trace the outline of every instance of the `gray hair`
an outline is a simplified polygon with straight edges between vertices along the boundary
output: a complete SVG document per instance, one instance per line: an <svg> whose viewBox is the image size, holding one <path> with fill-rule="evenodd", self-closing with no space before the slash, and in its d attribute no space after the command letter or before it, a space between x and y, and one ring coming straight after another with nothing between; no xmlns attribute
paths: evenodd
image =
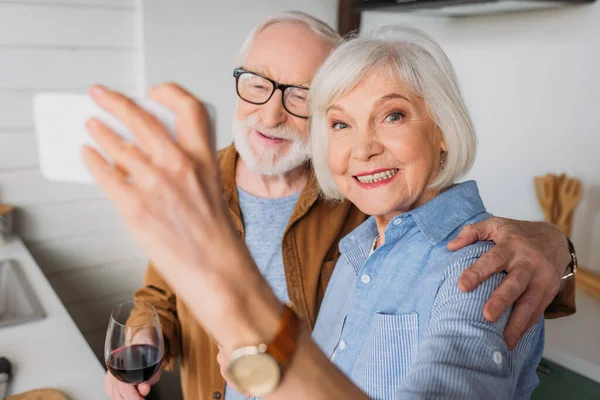
<svg viewBox="0 0 600 400"><path fill-rule="evenodd" d="M292 23L303 24L318 36L333 47L340 43L342 38L338 33L323 21L303 12L297 11L286 11L270 17L269 17L254 27L242 45L238 58L238 65L243 65L253 44L256 39L257 35L269 26L282 23Z"/></svg>
<svg viewBox="0 0 600 400"><path fill-rule="evenodd" d="M459 88L455 72L446 54L436 42L422 31L416 29L396 26L385 26L359 37L351 38L337 47L331 54L314 77L311 87L311 103L312 113L311 132L313 147L313 166L319 183L326 198L340 200L345 198L336 185L328 165L328 129L326 119L327 110L338 100L350 91L373 70L382 70L391 74L396 79L401 78L415 94L423 98L432 119L441 131L448 149L443 167L430 188L446 188L466 174L472 166L476 153L476 137L474 128Z"/></svg>

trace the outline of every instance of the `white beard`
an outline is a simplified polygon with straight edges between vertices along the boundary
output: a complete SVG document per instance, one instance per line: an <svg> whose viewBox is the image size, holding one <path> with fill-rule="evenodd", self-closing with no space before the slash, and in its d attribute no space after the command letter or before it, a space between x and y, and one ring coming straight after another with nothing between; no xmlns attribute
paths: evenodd
<svg viewBox="0 0 600 400"><path fill-rule="evenodd" d="M281 175L294 169L308 162L311 157L311 148L310 137L303 139L301 133L294 129L286 125L281 125L275 128L265 128L255 115L252 115L244 120L233 119L232 129L235 148L250 170L258 174L272 176ZM280 150L266 147L256 148L248 143L248 136L252 130L257 130L270 136L285 139L291 142L286 149L284 154L280 154Z"/></svg>

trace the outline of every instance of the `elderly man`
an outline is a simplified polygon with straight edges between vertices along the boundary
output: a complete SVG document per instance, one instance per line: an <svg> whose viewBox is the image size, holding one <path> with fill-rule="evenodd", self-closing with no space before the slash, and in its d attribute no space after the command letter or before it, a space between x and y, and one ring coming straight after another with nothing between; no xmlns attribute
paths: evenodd
<svg viewBox="0 0 600 400"><path fill-rule="evenodd" d="M362 222L366 217L348 202L330 205L321 199L310 168L307 90L315 72L341 38L324 23L302 13L284 13L263 22L254 29L242 47L240 65L234 72L238 100L233 127L234 145L220 151L218 156L225 198L232 218L261 272L281 302L291 302L311 330L314 325L323 295L338 254L338 241ZM530 223L494 218L485 222L465 228L450 247L454 250L480 239L493 240L497 245L462 275L462 290L471 290L493 273L506 269L508 276L483 309L487 320L494 321L510 305L515 304L506 333L508 347L514 347L520 337L545 310L548 318L574 313L573 280L569 278L557 297L561 280L572 260L567 240L557 229L543 223ZM179 299L151 265L145 277L144 287L136 292L135 298L152 303L158 311L164 336L165 352L163 367L171 370L177 357L181 355L181 369L184 397L190 400L229 399L234 400L246 398L225 385L217 360L218 348L211 338L196 322L188 307ZM108 373L104 386L111 399L142 399L159 377L136 387L119 382Z"/></svg>

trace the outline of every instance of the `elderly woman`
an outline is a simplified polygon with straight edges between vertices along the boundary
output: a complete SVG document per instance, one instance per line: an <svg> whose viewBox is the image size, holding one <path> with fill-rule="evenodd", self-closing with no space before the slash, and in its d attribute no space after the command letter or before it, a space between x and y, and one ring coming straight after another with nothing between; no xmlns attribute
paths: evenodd
<svg viewBox="0 0 600 400"><path fill-rule="evenodd" d="M460 274L490 248L490 242L479 242L454 253L447 251L447 245L465 225L489 218L474 182L456 183L474 163L476 142L475 132L459 90L451 63L440 47L424 34L416 30L391 26L345 42L335 50L318 72L312 83L313 120L312 133L314 170L325 196L335 200L347 199L372 217L339 242L341 254L324 298L313 336L327 356L373 399L414 397L528 399L538 382L535 370L543 351L544 328L542 319L528 332L513 351L507 351L503 338L508 312L493 325L485 321L481 313L486 299L502 281L503 275L498 273L472 293L462 293L457 284Z"/></svg>
<svg viewBox="0 0 600 400"><path fill-rule="evenodd" d="M233 227L218 181L218 168L208 132L206 110L192 95L173 85L159 86L150 95L178 115L175 143L161 123L123 96L98 86L90 92L97 103L122 121L137 136L139 147L127 143L96 119L89 122L88 129L98 144L119 168L115 168L95 150L86 146L83 153L86 164L168 284L189 306L189 312L222 347L228 357L227 374L242 391L275 399L355 399L378 398L508 399L528 397L537 383L534 371L542 353L543 321L533 326L513 351L508 351L502 337L508 313L495 323L487 323L482 316L483 304L504 277L495 275L470 294L459 291L457 281L461 271L476 260L491 244L477 243L453 254L445 246L465 224L488 218L474 182L454 184L473 162L475 140L472 126L457 87L454 73L442 49L418 31L387 27L370 36L351 40L336 49L315 80L314 123L315 168L324 193L331 198L346 197L372 217L339 244L342 253L326 294L312 340L290 307L281 304L254 264L246 246Z"/></svg>

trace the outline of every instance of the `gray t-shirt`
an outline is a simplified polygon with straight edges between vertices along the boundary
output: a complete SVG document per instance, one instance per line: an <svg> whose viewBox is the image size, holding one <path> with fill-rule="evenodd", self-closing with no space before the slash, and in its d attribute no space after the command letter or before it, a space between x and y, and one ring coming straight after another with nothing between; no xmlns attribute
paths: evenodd
<svg viewBox="0 0 600 400"><path fill-rule="evenodd" d="M246 244L259 269L270 285L281 302L286 304L289 300L282 256L282 243L283 235L299 197L300 193L281 198L260 198L252 195L238 188L240 206L244 227ZM227 386L225 393L225 400L243 400L247 398Z"/></svg>

